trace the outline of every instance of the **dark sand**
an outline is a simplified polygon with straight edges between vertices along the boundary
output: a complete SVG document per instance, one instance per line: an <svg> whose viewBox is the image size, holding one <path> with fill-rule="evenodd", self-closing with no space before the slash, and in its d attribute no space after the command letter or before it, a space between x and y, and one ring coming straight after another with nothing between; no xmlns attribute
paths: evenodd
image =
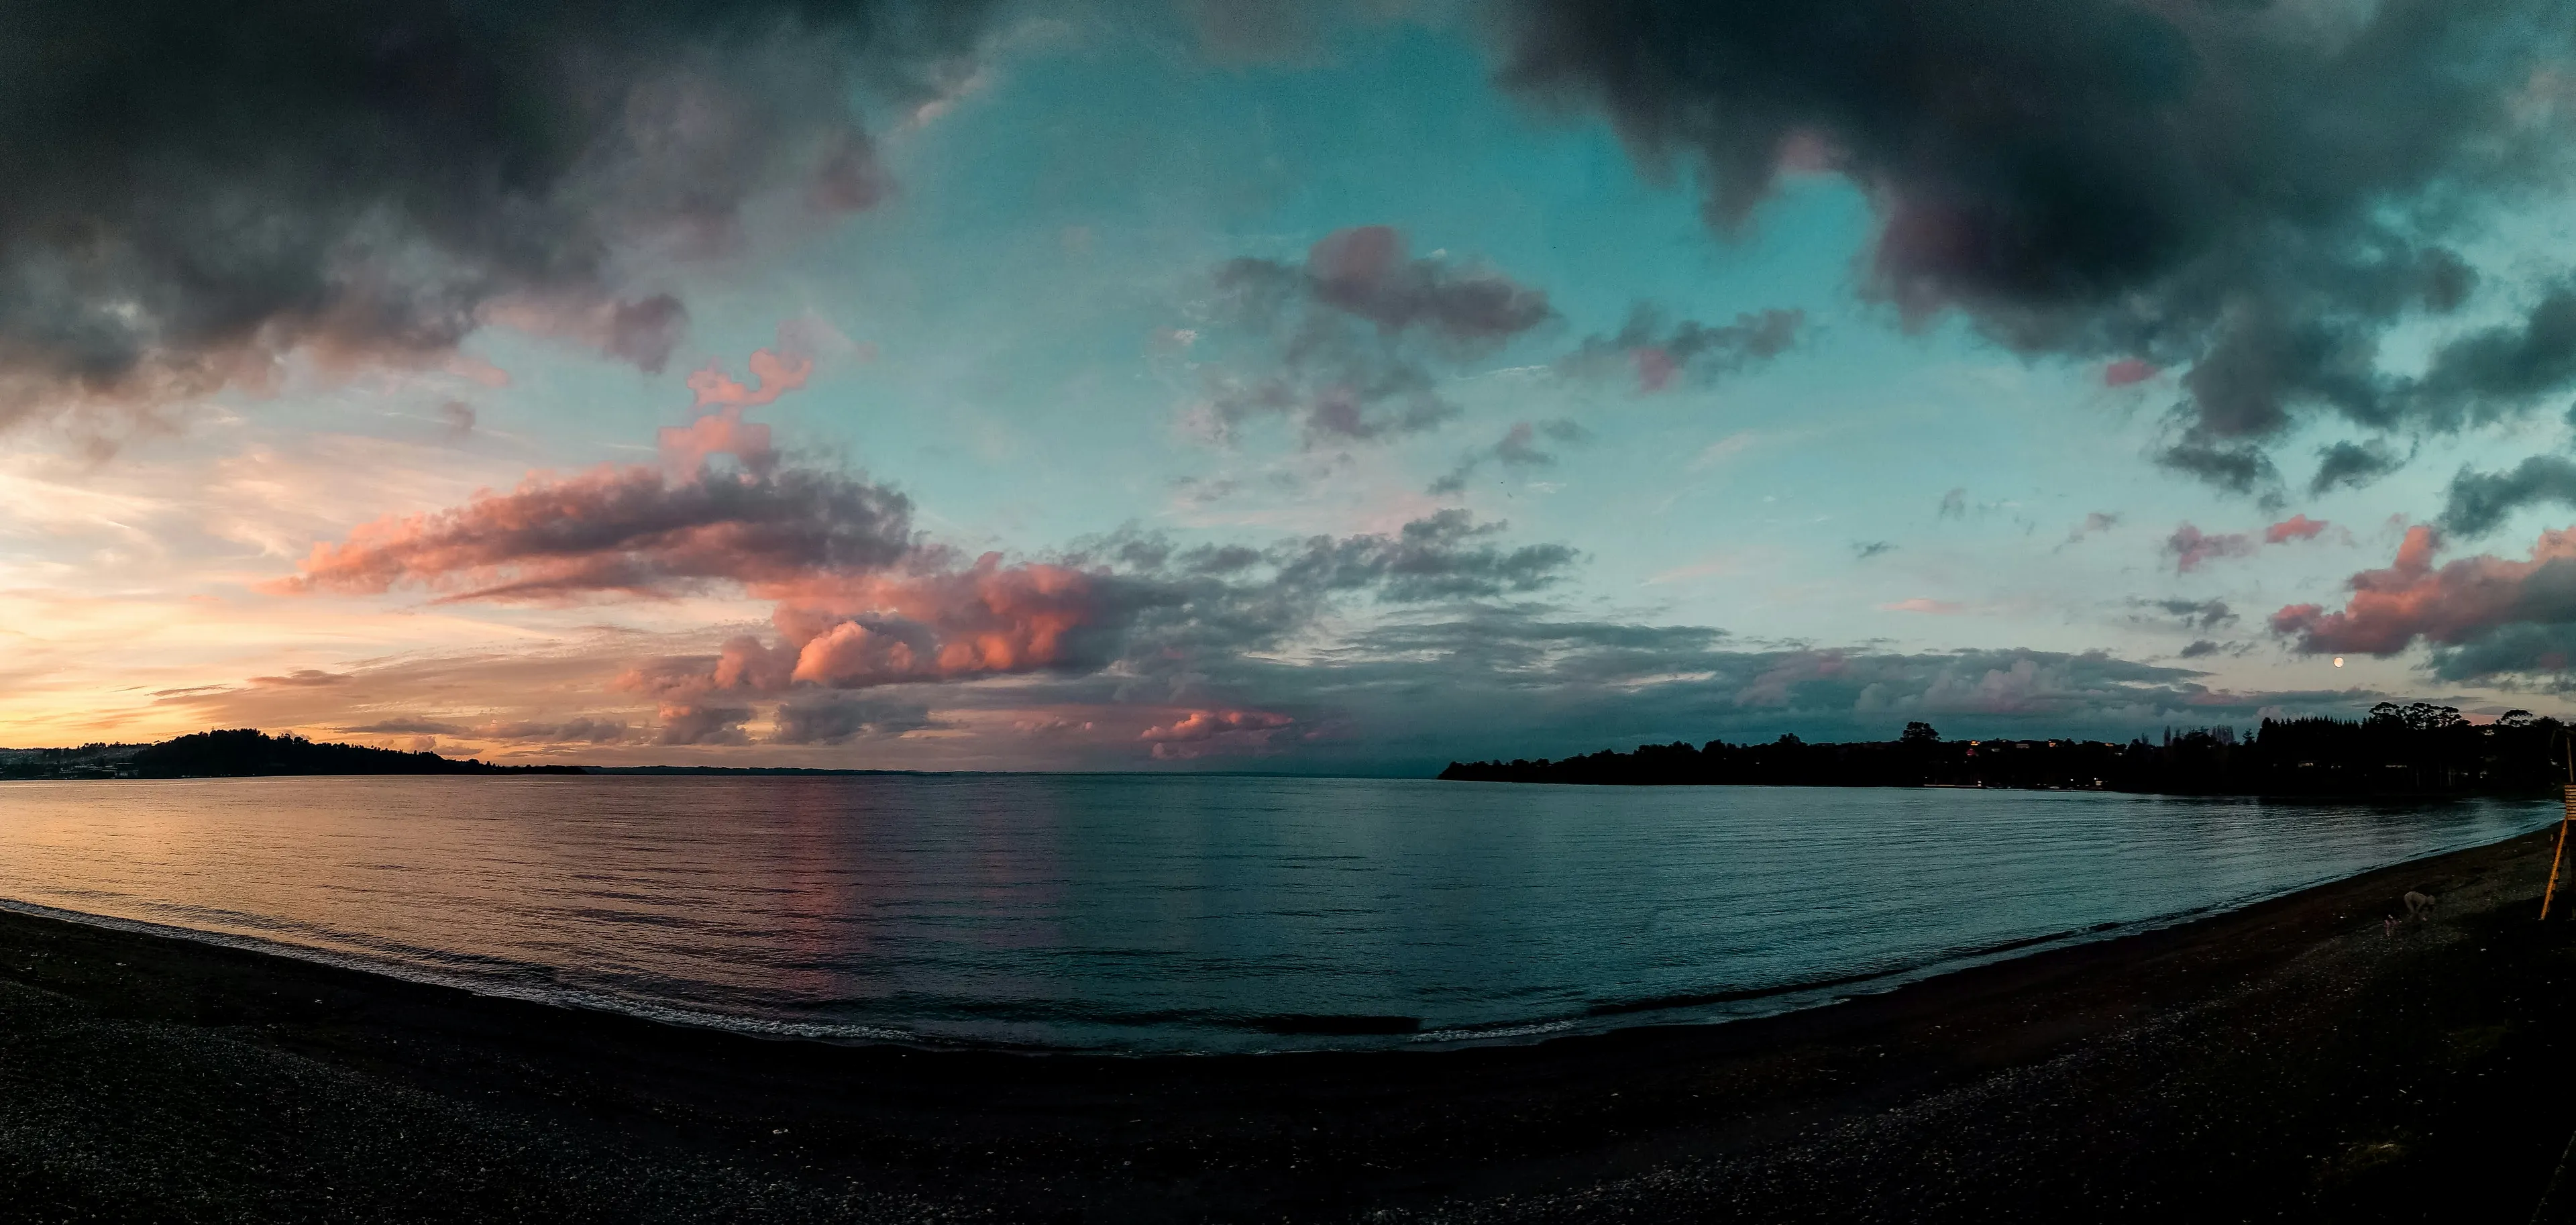
<svg viewBox="0 0 2576 1225"><path fill-rule="evenodd" d="M2187 926L2027 957L1808 1012L1727 1026L1648 1029L1513 1048L1437 1052L1135 1059L922 1052L758 1039L489 999L291 960L29 917L0 914L0 1216L13 1220L1368 1220L2528 1220L2576 1124L2576 923L2533 921L2548 848L2544 834L2370 875ZM2388 939L2380 920L2408 887L2441 895L2436 919Z"/></svg>

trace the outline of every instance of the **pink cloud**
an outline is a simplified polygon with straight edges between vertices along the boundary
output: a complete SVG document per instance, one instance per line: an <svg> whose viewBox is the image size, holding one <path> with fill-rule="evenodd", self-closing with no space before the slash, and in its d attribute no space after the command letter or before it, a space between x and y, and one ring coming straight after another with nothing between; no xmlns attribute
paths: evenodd
<svg viewBox="0 0 2576 1225"><path fill-rule="evenodd" d="M687 385L696 395L696 407L720 406L755 407L772 403L788 391L803 387L813 371L814 363L810 357L763 348L755 351L747 362L754 382L749 386L732 379L717 362L689 375Z"/></svg>
<svg viewBox="0 0 2576 1225"><path fill-rule="evenodd" d="M850 690L897 683L955 681L1103 662L1074 641L1084 628L1113 617L1089 573L1053 565L1003 566L997 554L986 554L964 570L894 573L844 573L780 583L747 583L750 593L782 600L771 616L779 636L774 644L746 634L727 641L714 661L663 658L631 667L615 687L655 697L666 743L731 743L750 714L743 696L806 689ZM933 550L915 560L937 558Z"/></svg>
<svg viewBox="0 0 2576 1225"><path fill-rule="evenodd" d="M1067 662L1075 634L1105 617L1095 575L1044 562L1004 567L999 554L987 553L966 569L939 573L856 576L754 591L782 598L772 620L796 658L788 679L836 688L853 688L910 680L943 680L1043 670Z"/></svg>
<svg viewBox="0 0 2576 1225"><path fill-rule="evenodd" d="M616 686L658 699L666 735L724 734L739 721L732 695L776 694L798 689L850 690L905 683L961 681L1069 667L1094 668L1104 662L1101 642L1085 640L1085 632L1123 621L1103 589L1103 576L1054 564L1004 565L999 555L987 553L965 569L809 575L789 582L745 584L749 593L779 601L773 612L774 644L746 634L726 642L714 661L654 660L629 669ZM1219 712L1180 720L1145 739L1183 743L1231 732L1264 732L1294 721L1260 712ZM935 549L915 559L935 561ZM708 710L726 716L709 723Z"/></svg>
<svg viewBox="0 0 2576 1225"><path fill-rule="evenodd" d="M2302 513L2268 527L2264 534L2265 544L2279 544L2294 540L2306 540L2315 538L2330 526L2329 521L2311 520Z"/></svg>
<svg viewBox="0 0 2576 1225"><path fill-rule="evenodd" d="M778 472L769 426L744 421L743 413L804 385L815 363L790 345L829 328L818 321L792 321L780 328L781 348L756 350L749 362L754 384L738 383L713 364L688 378L697 407L717 410L657 435L665 468L608 465L568 477L534 472L509 494L480 491L464 506L376 520L353 529L343 542L318 542L291 578L265 585L273 593L379 594L405 586L446 593L450 599L562 600L598 592L667 595L717 582L778 584L819 574L885 569L914 554L907 498L881 486L831 472ZM728 453L742 462L740 473L713 473L707 461Z"/></svg>
<svg viewBox="0 0 2576 1225"><path fill-rule="evenodd" d="M2432 527L2409 527L2392 567L2356 573L2347 583L2353 594L2343 610L2330 612L2316 604L2291 605L2278 610L2269 621L2274 633L2297 636L2297 649L2310 653L2341 652L2386 656L2405 649L2418 638L2453 645L2524 617L2531 581L2547 569L2561 583L2569 562L2576 562L2576 528L2542 532L2527 562L2483 555L2455 560L2437 569L2431 564L2441 540Z"/></svg>
<svg viewBox="0 0 2576 1225"><path fill-rule="evenodd" d="M1293 725L1295 718L1283 714L1253 710L1193 710L1170 723L1148 727L1138 738L1149 741L1182 742L1206 740L1225 733L1243 731L1266 731Z"/></svg>
<svg viewBox="0 0 2576 1225"><path fill-rule="evenodd" d="M1954 615L1967 611L1963 603L1916 597L1878 606L1882 610L1941 615Z"/></svg>
<svg viewBox="0 0 2576 1225"><path fill-rule="evenodd" d="M657 442L665 463L674 474L685 477L698 472L713 455L732 454L753 470L764 469L775 461L769 425L744 421L745 410L771 404L787 393L805 387L816 366L811 353L822 348L845 353L858 349L826 322L810 315L780 324L778 346L756 350L746 362L753 380L748 384L733 379L719 363L710 363L686 379L698 409L712 409L685 426L661 428Z"/></svg>
<svg viewBox="0 0 2576 1225"><path fill-rule="evenodd" d="M1295 718L1284 714L1254 710L1220 710L1196 709L1169 723L1147 727L1138 738L1152 744L1152 754L1159 759L1186 759L1201 756L1213 750L1258 751L1266 747L1273 733L1296 724Z"/></svg>
<svg viewBox="0 0 2576 1225"><path fill-rule="evenodd" d="M718 412L701 416L685 427L661 427L656 440L665 465L675 475L686 479L701 472L713 456L731 453L753 472L764 470L776 461L768 424L744 422L742 405L727 405Z"/></svg>
<svg viewBox="0 0 2576 1225"><path fill-rule="evenodd" d="M2147 380L2159 373L2158 367L2141 359L2131 358L2110 362L2103 368L2101 376L2105 386L2112 387L2128 386Z"/></svg>
<svg viewBox="0 0 2576 1225"><path fill-rule="evenodd" d="M2310 519L2302 513L2270 525L2263 530L2259 544L2252 533L2207 534L2191 523L2184 522L2165 542L2164 550L2175 559L2177 573L2193 572L2206 562L2217 559L2249 557L2258 552L2261 545L2275 545L2316 538L2332 525L2327 521Z"/></svg>
<svg viewBox="0 0 2576 1225"><path fill-rule="evenodd" d="M705 473L679 481L652 467L604 467L571 477L531 476L510 494L479 493L463 507L380 519L354 529L343 543L318 542L292 577L264 586L274 594L380 594L405 586L446 593L450 599L552 601L601 592L659 595L697 589L711 582L776 583L835 570L889 566L913 552L908 500L888 489L835 474L794 472L762 477Z"/></svg>
<svg viewBox="0 0 2576 1225"><path fill-rule="evenodd" d="M684 429L663 432L674 465L607 465L575 474L532 473L513 491L480 490L462 505L382 518L315 545L291 576L265 586L274 595L432 593L439 601L564 602L608 595L676 596L707 591L771 601L772 635L736 635L711 655L652 658L630 664L614 681L615 689L650 697L664 744L742 744L759 700L799 692L799 710L823 711L814 692L1105 668L1126 647L1127 631L1150 609L1170 608L1192 598L1175 580L1119 572L1115 563L1006 562L990 552L972 560L926 541L912 530L910 502L899 493L850 474L779 465L768 456L767 434L741 420L745 404L798 384L811 363L752 363L760 386L693 380L701 405L717 409ZM1278 565L1285 581L1320 583L1320 591L1381 582L1399 598L1423 598L1405 593L1526 589L1529 565L1552 569L1560 549L1508 552L1471 543L1491 530L1475 526L1463 511L1408 523L1399 535L1309 540L1299 557L1332 573L1285 578L1291 563L1261 552L1234 566ZM1192 710L1156 726L1142 739L1159 746L1214 742L1245 748L1296 722L1295 718L1247 710ZM740 471L718 471L704 457L730 451L747 461ZM840 715L812 723L814 735L839 735ZM807 743L781 724L771 738Z"/></svg>

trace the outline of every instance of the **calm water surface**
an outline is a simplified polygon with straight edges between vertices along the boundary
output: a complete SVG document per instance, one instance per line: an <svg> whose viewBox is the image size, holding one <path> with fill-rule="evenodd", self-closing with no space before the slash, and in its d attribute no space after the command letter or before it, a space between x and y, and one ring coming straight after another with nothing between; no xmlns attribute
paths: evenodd
<svg viewBox="0 0 2576 1225"><path fill-rule="evenodd" d="M204 934L486 991L774 1032L1142 1050L1230 1050L1452 1042L1777 1011L1992 956L2003 946L2166 920L2540 827L2556 816L2546 804L2483 801L2427 808L2189 800L2087 793L1734 788L1600 788L1402 781L1120 776L294 779L0 783L0 900Z"/></svg>

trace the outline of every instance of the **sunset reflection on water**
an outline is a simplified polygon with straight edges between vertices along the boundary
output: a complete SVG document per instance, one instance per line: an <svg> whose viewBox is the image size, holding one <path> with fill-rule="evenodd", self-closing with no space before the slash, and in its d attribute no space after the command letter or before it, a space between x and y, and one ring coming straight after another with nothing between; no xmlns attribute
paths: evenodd
<svg viewBox="0 0 2576 1225"><path fill-rule="evenodd" d="M1936 968L2004 943L2171 918L2537 827L2553 814L2537 804L2483 801L2432 808L2269 804L2096 794L1833 789L1544 787L1378 780L1116 776L308 778L0 784L0 899L274 945L486 991L814 1035L1201 1050L1385 1044L1486 1029L1516 1033L1743 1014L1823 998L1799 983Z"/></svg>

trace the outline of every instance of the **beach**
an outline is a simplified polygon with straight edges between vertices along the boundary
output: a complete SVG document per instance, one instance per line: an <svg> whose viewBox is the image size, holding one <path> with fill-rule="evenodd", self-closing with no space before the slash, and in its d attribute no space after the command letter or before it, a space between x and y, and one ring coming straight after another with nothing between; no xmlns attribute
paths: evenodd
<svg viewBox="0 0 2576 1225"><path fill-rule="evenodd" d="M0 1202L14 1220L416 1220L1499 1221L1604 1220L2529 1219L2570 1138L2571 924L2534 922L2551 845L2546 832L2370 873L2200 921L1981 966L1817 1009L1725 1025L1655 1028L1469 1049L1166 1057L1034 1055L767 1039L488 997L249 951L13 913L0 915ZM2432 919L2387 935L2382 922L2409 888L2439 896ZM2576 1219L2574 1188L2551 1201L2547 1219Z"/></svg>

